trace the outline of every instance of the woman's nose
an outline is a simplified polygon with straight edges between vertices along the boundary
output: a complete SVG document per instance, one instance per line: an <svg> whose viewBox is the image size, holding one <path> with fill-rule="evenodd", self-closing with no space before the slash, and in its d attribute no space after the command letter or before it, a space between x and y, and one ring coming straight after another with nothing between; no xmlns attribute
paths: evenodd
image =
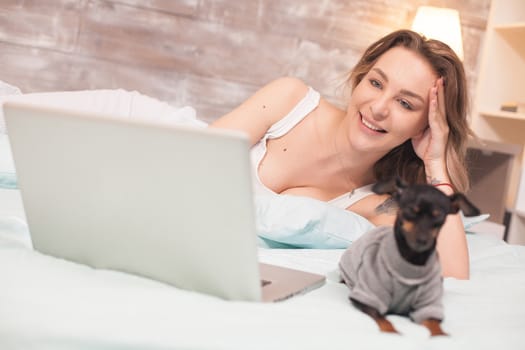
<svg viewBox="0 0 525 350"><path fill-rule="evenodd" d="M373 117L373 118L378 120L383 119L388 116L389 111L388 102L385 98L379 98L372 102L370 106L371 113Z"/></svg>

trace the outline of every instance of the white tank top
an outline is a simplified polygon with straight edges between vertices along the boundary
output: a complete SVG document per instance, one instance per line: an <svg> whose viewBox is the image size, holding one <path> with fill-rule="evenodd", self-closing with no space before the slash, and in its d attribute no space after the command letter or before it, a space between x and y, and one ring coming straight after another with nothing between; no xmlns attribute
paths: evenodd
<svg viewBox="0 0 525 350"><path fill-rule="evenodd" d="M256 194L276 194L272 190L265 186L260 179L258 172L260 163L267 152L267 140L280 137L286 134L319 105L320 99L320 94L309 86L307 94L288 114L270 127L260 141L255 144L251 149L251 160L253 169L254 187ZM372 184L355 189L351 192L346 193L327 202L340 208L346 209L354 203L367 196L373 194L371 190Z"/></svg>

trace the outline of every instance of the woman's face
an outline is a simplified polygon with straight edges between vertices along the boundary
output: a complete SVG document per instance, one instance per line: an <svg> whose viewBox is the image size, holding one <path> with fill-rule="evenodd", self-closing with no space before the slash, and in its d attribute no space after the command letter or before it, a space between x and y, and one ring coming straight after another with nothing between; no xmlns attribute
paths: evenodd
<svg viewBox="0 0 525 350"><path fill-rule="evenodd" d="M355 149L380 154L386 154L392 149L424 131L428 123L429 92L434 85L438 77L428 62L416 53L402 47L394 47L383 54L354 90L348 105L347 116L349 120L349 141Z"/></svg>

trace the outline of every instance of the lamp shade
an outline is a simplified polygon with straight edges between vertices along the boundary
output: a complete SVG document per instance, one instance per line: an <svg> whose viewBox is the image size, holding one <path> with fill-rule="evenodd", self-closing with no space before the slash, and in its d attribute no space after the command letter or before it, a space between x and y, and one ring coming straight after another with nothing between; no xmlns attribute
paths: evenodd
<svg viewBox="0 0 525 350"><path fill-rule="evenodd" d="M452 48L458 57L463 61L463 49L461 29L459 14L457 10L446 8L442 8L426 6L420 6L418 9L412 25L412 30L421 34L428 38L440 40Z"/></svg>

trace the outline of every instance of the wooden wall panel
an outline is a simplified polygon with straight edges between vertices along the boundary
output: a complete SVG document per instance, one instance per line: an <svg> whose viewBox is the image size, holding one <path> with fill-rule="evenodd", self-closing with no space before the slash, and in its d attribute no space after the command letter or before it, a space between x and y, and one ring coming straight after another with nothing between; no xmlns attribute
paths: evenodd
<svg viewBox="0 0 525 350"><path fill-rule="evenodd" d="M491 0L239 0L0 0L0 79L20 87L24 92L111 88L135 90L174 104L195 106L200 118L210 121L233 108L263 84L281 75L293 75L305 80L333 102L342 102L341 83L368 44L390 31L409 26L418 5L430 5L457 8L461 13L467 76L473 89L476 79L477 59Z"/></svg>
<svg viewBox="0 0 525 350"><path fill-rule="evenodd" d="M279 72L280 67L290 60L293 50L286 49L296 47L298 40L295 38L285 37L263 33L257 33L241 28L229 28L213 22L197 21L182 17L176 17L160 12L147 11L118 5L107 6L100 2L92 2L87 10L78 43L80 53L86 55L93 53L99 58L120 62L125 61L134 65L141 65L207 76L224 76L236 81L255 80L260 83L265 80L259 76L266 70ZM254 69L253 64L259 61L265 61L265 69ZM261 47L272 48L265 51L257 49ZM108 32L113 34L108 37Z"/></svg>
<svg viewBox="0 0 525 350"><path fill-rule="evenodd" d="M138 8L156 10L167 13L175 15L188 16L196 16L199 8L199 0L116 0L111 2L116 4L118 3L127 5Z"/></svg>
<svg viewBox="0 0 525 350"><path fill-rule="evenodd" d="M0 3L0 41L12 43L20 45L64 51L73 51L75 46L76 38L78 33L81 16L80 10L82 6L82 2L75 0L47 1L25 1L3 0Z"/></svg>

